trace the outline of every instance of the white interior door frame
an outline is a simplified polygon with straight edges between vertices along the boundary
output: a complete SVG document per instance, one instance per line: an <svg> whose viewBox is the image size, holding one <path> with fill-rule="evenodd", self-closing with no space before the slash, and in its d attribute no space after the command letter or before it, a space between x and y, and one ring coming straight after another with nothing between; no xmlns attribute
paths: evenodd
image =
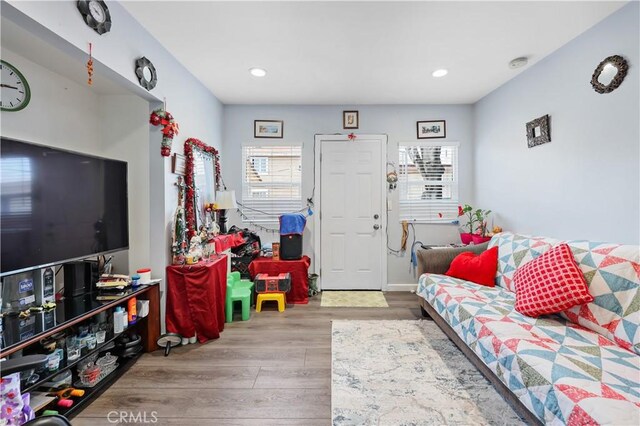
<svg viewBox="0 0 640 426"><path fill-rule="evenodd" d="M313 215L314 219L314 263L317 269L316 273L320 274L317 282L319 290L322 290L322 275L320 270L321 260L321 227L322 225L320 212L322 211L321 200L321 161L322 143L325 141L342 141L346 143L350 142L348 135L338 135L316 134L314 141L314 185L316 192L314 197L315 207L318 214ZM385 181L381 181L382 191L380 211L381 213L381 229L384 233L381 243L382 263L381 267L382 281L382 291L388 291L387 258L387 214L387 200L388 194ZM386 177L388 136L384 134L360 134L356 137L364 139L376 139L380 140L381 154L381 164L382 176Z"/></svg>

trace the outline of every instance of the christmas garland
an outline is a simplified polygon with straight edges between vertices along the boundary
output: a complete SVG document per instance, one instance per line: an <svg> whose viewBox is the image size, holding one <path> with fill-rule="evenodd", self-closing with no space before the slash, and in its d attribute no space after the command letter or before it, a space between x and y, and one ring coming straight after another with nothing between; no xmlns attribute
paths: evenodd
<svg viewBox="0 0 640 426"><path fill-rule="evenodd" d="M171 156L171 148L173 137L178 134L179 126L177 122L175 122L173 116L167 111L161 108L158 109L153 111L150 117L150 124L157 126L162 125L163 127L162 131L163 135L161 145L161 156Z"/></svg>
<svg viewBox="0 0 640 426"><path fill-rule="evenodd" d="M221 173L219 157L219 152L214 148L209 146L197 139L193 138L188 138L184 144L184 152L186 159L185 183L186 185L186 197L185 201L186 219L189 239L195 235L197 231L195 228L195 208L194 203L195 189L193 179L194 165L193 148L195 147L213 156L215 165L215 183L216 191L220 189L221 177Z"/></svg>

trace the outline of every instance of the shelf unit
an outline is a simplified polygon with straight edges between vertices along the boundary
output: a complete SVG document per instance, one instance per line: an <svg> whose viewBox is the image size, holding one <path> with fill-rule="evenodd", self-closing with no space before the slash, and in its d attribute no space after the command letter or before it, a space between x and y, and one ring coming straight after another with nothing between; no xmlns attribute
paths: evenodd
<svg viewBox="0 0 640 426"><path fill-rule="evenodd" d="M78 374L74 368L85 359L93 354L111 351L108 347L116 341L123 334L132 331L141 336L141 341L143 352L151 352L159 349L156 342L160 334L160 294L159 285L155 284L140 287L114 300L97 303L93 296L89 297L91 307L77 315L70 316L60 323L11 344L0 351L0 358L21 356L22 352L27 353L38 353L39 341L88 320L101 313L127 303L132 298L149 301L149 312L147 316L139 319L136 323L130 326L122 333L117 334L109 333L105 341L72 362L66 363L53 372L47 372L36 382L23 388L23 393L36 391L58 374L68 370L72 371L72 384L78 380ZM74 402L73 406L67 409L58 407L55 400L39 410L37 415L46 409L52 409L58 411L61 415L70 418L76 415L129 369L139 357L141 352L130 358L118 357L118 368L92 388L79 388L85 390L85 395L81 397L70 397Z"/></svg>
<svg viewBox="0 0 640 426"><path fill-rule="evenodd" d="M134 297L149 300L150 306L150 311L149 316L157 316L157 333L159 337L160 326L159 321L159 289L158 285L142 286L119 298L112 301L106 301L96 308L87 311L80 315L75 316L53 327L10 345L0 350L0 358L6 357L29 346L81 322L86 320L104 311L111 309L124 303ZM149 346L149 350L156 343ZM143 295L147 297L139 297Z"/></svg>
<svg viewBox="0 0 640 426"><path fill-rule="evenodd" d="M119 357L119 364L118 368L92 388L81 388L85 390L84 397L69 397L75 402L72 406L66 409L55 406L55 402L51 403L50 406L45 407L41 410L48 409L57 410L59 414L69 419L71 419L83 410L82 409L104 392L109 387L120 377L126 373L129 369L137 360L141 354L139 354L133 357L124 359Z"/></svg>
<svg viewBox="0 0 640 426"><path fill-rule="evenodd" d="M96 353L100 353L106 351L106 347L123 334L121 333L117 334L113 334L94 349L70 363L65 363L65 365L59 368L55 372L51 372L46 376L38 380L37 382L22 389L22 392L28 392L34 390L61 373L74 367L88 357ZM137 323L129 327L126 331L133 329L137 329L142 322L146 320L146 317L140 319Z"/></svg>

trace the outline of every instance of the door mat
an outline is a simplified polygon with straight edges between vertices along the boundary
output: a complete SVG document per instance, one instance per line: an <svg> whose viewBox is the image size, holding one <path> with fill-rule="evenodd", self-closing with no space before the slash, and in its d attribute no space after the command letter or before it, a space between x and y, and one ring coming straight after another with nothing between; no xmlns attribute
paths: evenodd
<svg viewBox="0 0 640 426"><path fill-rule="evenodd" d="M498 393L488 380L477 370L439 328L433 321L354 321L334 320L332 324L332 426L377 425L381 426L410 425L525 425L520 418Z"/></svg>
<svg viewBox="0 0 640 426"><path fill-rule="evenodd" d="M372 307L389 308L383 293L380 291L322 291L321 296L321 307Z"/></svg>

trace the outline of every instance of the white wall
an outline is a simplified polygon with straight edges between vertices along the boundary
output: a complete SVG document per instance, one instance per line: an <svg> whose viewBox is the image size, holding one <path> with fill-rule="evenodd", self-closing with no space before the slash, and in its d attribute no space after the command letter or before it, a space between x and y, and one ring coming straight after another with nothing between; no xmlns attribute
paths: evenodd
<svg viewBox="0 0 640 426"><path fill-rule="evenodd" d="M640 169L639 24L639 3L632 2L475 104L475 162L474 193L478 203L496 212L496 222L513 231L559 238L575 238L636 244L640 243ZM600 95L591 88L590 81L593 71L600 61L614 53L626 57L630 66L626 79L615 92ZM550 114L551 143L528 149L524 127L527 122L545 114Z"/></svg>
<svg viewBox="0 0 640 426"><path fill-rule="evenodd" d="M241 194L241 147L243 143L261 143L264 139L253 139L253 120L258 119L271 119L284 120L284 137L281 142L303 144L302 185L303 199L310 197L313 187L313 146L315 134L351 133L342 129L342 110L359 110L360 128L354 133L369 134L387 134L389 138L388 149L388 160L398 163L397 142L416 142L416 121L442 119L447 121L447 140L460 142L460 198L462 202L471 201L473 144L472 137L472 107L468 105L452 105L330 106L253 106L231 105L224 107L224 142L221 159L223 176L229 189L235 189L240 200ZM435 225L416 224L417 239L427 244L459 242L458 226L441 224ZM393 284L408 284L417 281L409 271L409 251L403 258L388 254L388 283ZM393 210L389 212L389 247L399 249L402 231L398 216L398 194L396 190L389 195L393 204ZM304 252L314 259L313 246L314 230L312 220L308 220L308 229L304 236ZM261 234L264 242L277 241L277 234ZM230 223L243 226L238 216L230 216Z"/></svg>
<svg viewBox="0 0 640 426"><path fill-rule="evenodd" d="M99 132L99 96L86 86L82 86L39 65L3 47L0 51L2 58L18 68L25 76L31 88L32 96L29 105L23 110L16 112L0 112L1 124L1 134L6 137L102 156L102 147Z"/></svg>
<svg viewBox="0 0 640 426"><path fill-rule="evenodd" d="M146 142L149 138L149 127L147 123L149 102L134 95L102 95L99 101L99 131L103 153L106 157L128 161L128 171L129 237L128 264L123 272L133 274L139 268L149 265L150 261L150 194L150 160L148 147ZM126 266L121 263L114 263L114 267L122 271L121 267Z"/></svg>

